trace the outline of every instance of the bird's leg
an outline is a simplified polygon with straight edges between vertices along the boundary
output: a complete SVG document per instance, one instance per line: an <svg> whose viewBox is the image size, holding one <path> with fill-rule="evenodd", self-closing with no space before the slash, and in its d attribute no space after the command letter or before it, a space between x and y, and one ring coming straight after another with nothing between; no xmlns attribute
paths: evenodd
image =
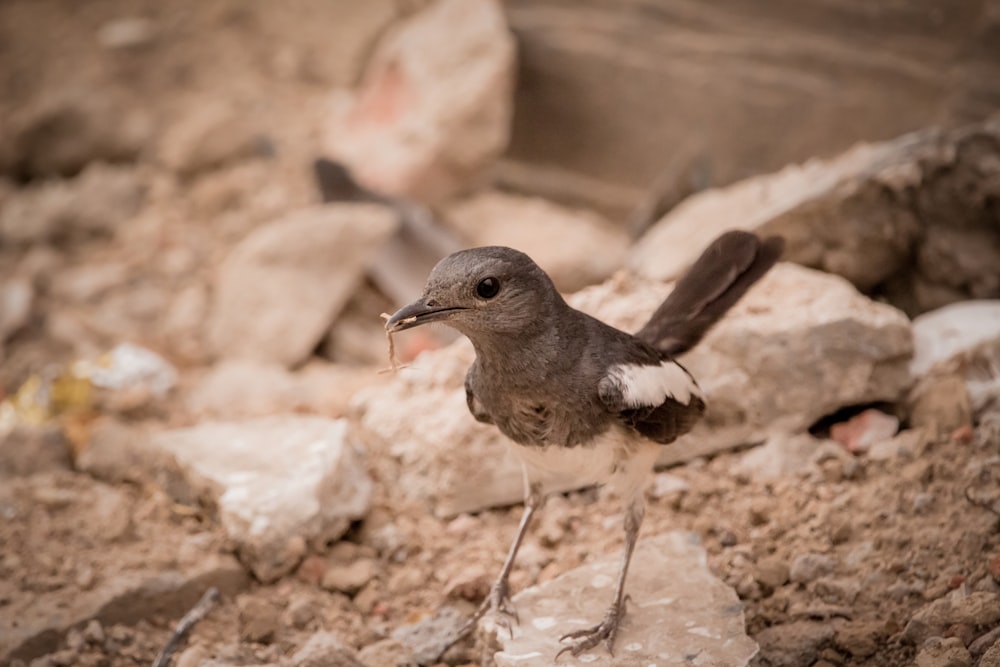
<svg viewBox="0 0 1000 667"><path fill-rule="evenodd" d="M517 553L533 516L543 503L544 497L540 485L531 483L525 474L525 509L515 536L498 577L484 601L461 630L459 634L452 643L469 634L486 614L491 611L497 614L497 624L513 636L511 621L518 622L518 617L510 602L508 580L516 558Z"/></svg>
<svg viewBox="0 0 1000 667"><path fill-rule="evenodd" d="M592 627L569 633L560 638L560 642L568 640L576 640L557 653L556 660L566 651L575 656L594 647L603 640L609 653L613 655L613 646L620 622L624 615L626 598L624 588L628 570L644 514L644 504L642 493L637 493L629 503L625 515L625 544L613 600L602 622Z"/></svg>

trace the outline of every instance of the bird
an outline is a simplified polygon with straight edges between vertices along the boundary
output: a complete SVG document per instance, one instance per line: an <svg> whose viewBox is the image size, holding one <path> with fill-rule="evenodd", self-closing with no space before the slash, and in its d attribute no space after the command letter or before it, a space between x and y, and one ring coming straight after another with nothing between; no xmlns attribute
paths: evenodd
<svg viewBox="0 0 1000 667"><path fill-rule="evenodd" d="M388 335L434 322L452 327L470 340L476 356L465 377L466 404L473 417L502 431L522 465L525 482L524 512L496 582L456 639L466 636L488 612L497 617L497 625L511 633L518 617L510 599L508 579L533 516L543 506L546 481L555 476L574 478L581 486L607 483L617 490L624 504L624 546L613 597L602 620L594 626L564 635L556 659L567 652L577 656L603 643L611 654L626 605L625 581L645 511L644 492L661 449L691 430L707 410L705 398L695 379L676 358L694 347L717 321L779 260L785 243L780 236L762 238L748 231L732 230L721 234L703 251L640 330L628 334L568 305L547 274L527 254L504 246L485 246L458 251L442 259L431 271L420 298L392 314L384 323Z"/></svg>

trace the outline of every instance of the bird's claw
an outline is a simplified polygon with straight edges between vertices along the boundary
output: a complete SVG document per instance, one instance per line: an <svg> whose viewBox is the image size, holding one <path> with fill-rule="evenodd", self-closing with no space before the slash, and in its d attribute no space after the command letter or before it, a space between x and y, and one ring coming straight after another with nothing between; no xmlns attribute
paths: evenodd
<svg viewBox="0 0 1000 667"><path fill-rule="evenodd" d="M488 614L494 615L497 627L506 631L513 639L513 625L519 625L519 617L510 599L508 586L505 581L498 581L476 611L461 629L458 636L459 639L466 636L475 630L480 620Z"/></svg>
<svg viewBox="0 0 1000 667"><path fill-rule="evenodd" d="M603 640L610 656L614 656L613 647L621 619L624 614L624 604L613 606L609 609L603 621L595 626L568 633L562 636L559 641L576 640L559 651L555 657L555 661L565 653L570 652L574 657L596 646Z"/></svg>

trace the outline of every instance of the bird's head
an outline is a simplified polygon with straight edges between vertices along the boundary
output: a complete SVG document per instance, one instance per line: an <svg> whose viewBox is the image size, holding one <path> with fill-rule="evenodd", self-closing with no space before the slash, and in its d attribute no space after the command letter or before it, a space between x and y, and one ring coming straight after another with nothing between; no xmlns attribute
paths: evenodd
<svg viewBox="0 0 1000 667"><path fill-rule="evenodd" d="M549 309L562 300L547 274L522 252L507 247L489 246L460 251L441 260L432 270L422 295L418 300L400 309L388 319L385 325L390 334L432 322L440 322L454 328L476 342L493 336L527 335L543 325Z"/></svg>

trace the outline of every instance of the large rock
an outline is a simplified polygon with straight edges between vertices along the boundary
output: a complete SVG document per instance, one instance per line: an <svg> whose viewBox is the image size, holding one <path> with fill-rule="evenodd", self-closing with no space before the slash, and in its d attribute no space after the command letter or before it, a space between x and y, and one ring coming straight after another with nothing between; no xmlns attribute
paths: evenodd
<svg viewBox="0 0 1000 667"><path fill-rule="evenodd" d="M847 277L861 291L881 294L912 315L966 298L992 298L1000 296L1000 230L988 203L1000 195L1000 116L991 121L954 131L924 130L885 143L860 145L829 161L815 160L691 197L660 220L635 247L629 264L643 275L661 280L677 278L717 234L734 227L787 237L784 259Z"/></svg>
<svg viewBox="0 0 1000 667"><path fill-rule="evenodd" d="M333 101L325 139L326 154L348 165L361 182L384 194L411 196L422 201L437 201L473 186L507 145L512 111L514 45L499 3L494 0L438 0L397 26L378 47L357 95L339 91Z"/></svg>
<svg viewBox="0 0 1000 667"><path fill-rule="evenodd" d="M661 464L670 464L740 445L802 432L820 418L846 406L898 399L911 383L908 366L912 343L908 319L894 308L869 300L840 278L790 264L779 264L683 361L707 394L708 416L692 433L662 451ZM400 465L400 490L407 496L429 502L441 516L517 502L522 498L522 478L519 465L494 427L476 423L468 413L463 386L465 374L475 355L465 339L446 349L422 355L391 384L358 394L362 424ZM621 275L605 283L575 294L570 303L626 331L636 331L669 292L671 286ZM553 489L573 488L572 480L553 480Z"/></svg>
<svg viewBox="0 0 1000 667"><path fill-rule="evenodd" d="M525 197L497 192L486 192L455 204L445 212L445 219L475 246L500 245L513 247L530 255L552 278L558 289L565 292L574 291L606 279L622 265L628 245L627 235L596 214L580 209L569 209L538 198Z"/></svg>
<svg viewBox="0 0 1000 667"><path fill-rule="evenodd" d="M366 262L395 229L397 222L391 209L374 204L330 204L301 210L256 230L235 247L221 267L209 327L210 338L219 356L251 358L260 361L292 365L304 360L324 336L337 312L342 308L361 279Z"/></svg>
<svg viewBox="0 0 1000 667"><path fill-rule="evenodd" d="M1000 299L956 303L922 315L913 320L914 354L910 368L916 377L928 376L931 380L940 381L948 376L958 376L964 381L973 412L978 413L991 406L1000 409Z"/></svg>
<svg viewBox="0 0 1000 667"><path fill-rule="evenodd" d="M917 610L906 625L903 634L904 639L919 645L932 636L940 636L953 624L967 624L973 626L990 626L1000 619L1000 594L989 592L979 592L967 593L962 589L957 589Z"/></svg>
<svg viewBox="0 0 1000 667"><path fill-rule="evenodd" d="M696 664L738 666L746 665L757 652L757 644L745 634L743 608L735 592L710 573L704 551L693 534L677 532L639 540L629 572L627 587L631 600L615 644L615 656L611 657L601 645L580 658L561 660L567 664L586 664L600 667L690 664L691 656L697 656ZM599 622L611 600L619 563L619 554L611 554L596 562L568 572L550 581L519 593L513 600L520 618L512 639L502 630L496 637L502 649L494 657L497 667L549 667L563 645L558 642L559 636Z"/></svg>
<svg viewBox="0 0 1000 667"><path fill-rule="evenodd" d="M237 545L237 554L261 581L270 582L291 571L299 563L309 543L318 547L341 536L353 521L365 516L371 504L372 485L357 451L346 421L314 417L284 416L241 422L212 422L191 428L163 432L152 437L150 446L178 469L169 491L182 498L206 498L216 506L226 532Z"/></svg>

